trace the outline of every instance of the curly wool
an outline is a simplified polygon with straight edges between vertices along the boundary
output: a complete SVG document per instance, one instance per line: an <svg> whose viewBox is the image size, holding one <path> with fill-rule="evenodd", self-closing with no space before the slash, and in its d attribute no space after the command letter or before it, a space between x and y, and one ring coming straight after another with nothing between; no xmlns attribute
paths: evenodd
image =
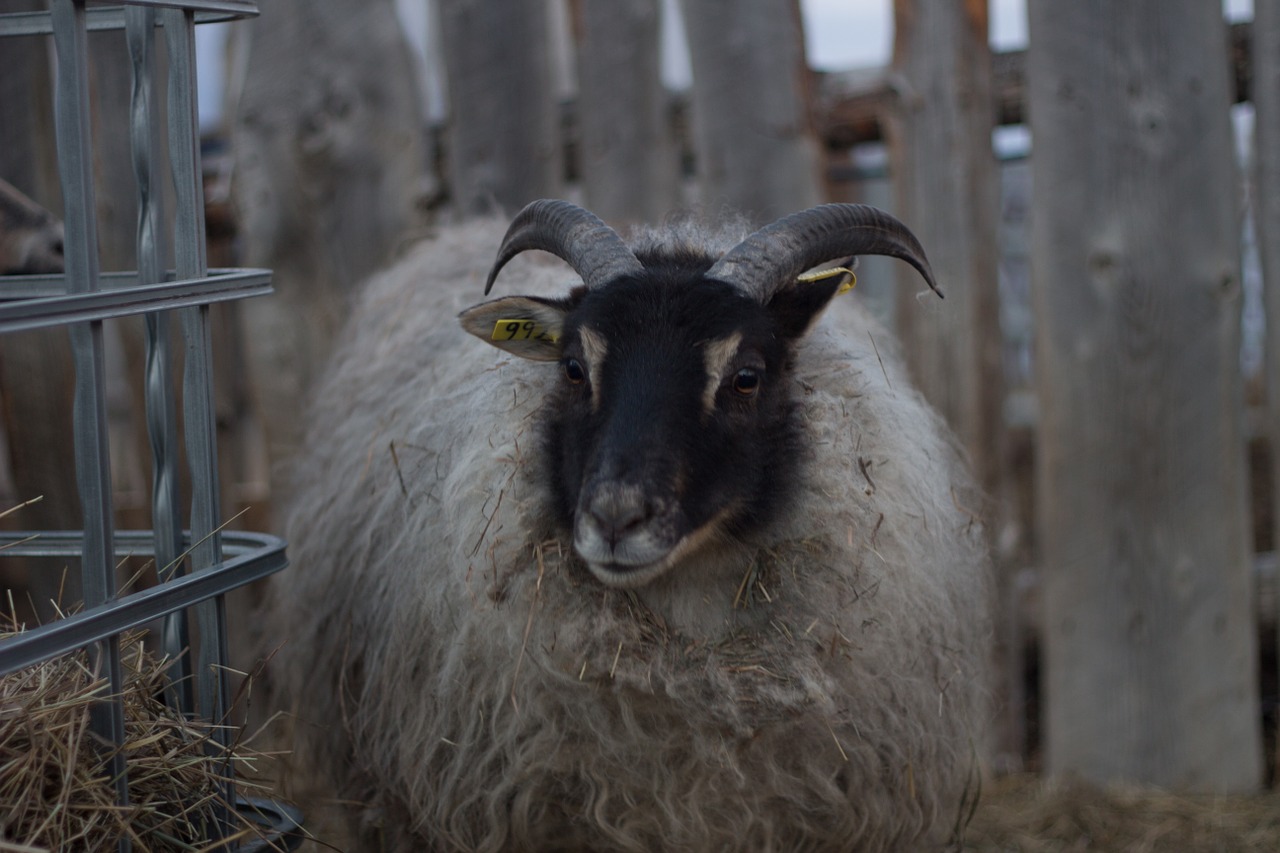
<svg viewBox="0 0 1280 853"><path fill-rule="evenodd" d="M277 691L300 717L298 753L313 758L338 795L368 804L361 812L393 850L922 850L952 842L974 794L977 744L985 718L988 563L970 481L947 431L909 386L892 344L853 299L839 299L796 352L795 397L807 447L802 482L784 519L747 541L715 543L689 564L636 591L609 590L593 579L548 522L538 426L555 367L516 359L466 339L452 318L477 299L503 224L489 221L446 230L368 284L313 410L304 452L296 463L287 534L295 568L274 582L266 620L286 641L273 665ZM504 273L507 286L521 293L563 294L574 278L557 262L525 256Z"/></svg>

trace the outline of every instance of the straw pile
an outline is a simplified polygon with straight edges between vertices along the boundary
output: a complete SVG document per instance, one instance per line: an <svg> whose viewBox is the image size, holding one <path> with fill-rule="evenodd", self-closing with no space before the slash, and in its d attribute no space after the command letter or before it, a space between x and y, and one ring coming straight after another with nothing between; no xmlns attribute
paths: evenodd
<svg viewBox="0 0 1280 853"><path fill-rule="evenodd" d="M165 685L165 664L144 649L140 632L121 639L126 758L130 801L126 807L117 806L115 790L103 762L111 747L102 745L89 730L90 708L108 694L108 683L91 670L84 651L66 655L0 678L0 851L113 850L119 838L128 837L136 851L197 851L205 848L221 803L229 764L236 772L238 791L255 785L246 781L246 773L261 756L236 743L226 750L215 742L213 725L180 719L159 700ZM241 838L259 838L259 832L250 822L231 811L232 830Z"/></svg>
<svg viewBox="0 0 1280 853"><path fill-rule="evenodd" d="M1046 782L1031 776L1011 776L987 784L981 803L965 834L965 853L1008 851L1019 853L1063 853L1079 851L1114 851L1118 853L1243 853L1280 850L1280 792L1228 797L1182 794L1132 786L1110 786L1102 788L1077 781Z"/></svg>

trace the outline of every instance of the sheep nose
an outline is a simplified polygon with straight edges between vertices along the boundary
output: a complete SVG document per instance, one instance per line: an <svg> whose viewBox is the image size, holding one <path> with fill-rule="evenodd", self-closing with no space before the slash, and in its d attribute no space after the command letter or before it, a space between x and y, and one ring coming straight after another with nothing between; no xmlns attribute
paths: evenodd
<svg viewBox="0 0 1280 853"><path fill-rule="evenodd" d="M598 530L612 549L622 539L644 525L653 515L653 509L643 492L636 488L624 487L598 488L587 505L587 511Z"/></svg>

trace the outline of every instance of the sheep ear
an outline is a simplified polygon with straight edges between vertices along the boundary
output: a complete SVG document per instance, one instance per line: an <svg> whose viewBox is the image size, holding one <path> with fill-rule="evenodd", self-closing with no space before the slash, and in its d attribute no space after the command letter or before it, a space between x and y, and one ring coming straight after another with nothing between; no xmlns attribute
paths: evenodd
<svg viewBox="0 0 1280 853"><path fill-rule="evenodd" d="M560 342L565 317L569 309L569 302L525 297L505 297L477 305L462 312L458 317L464 330L489 344L517 356L538 361L552 361L561 358Z"/></svg>
<svg viewBox="0 0 1280 853"><path fill-rule="evenodd" d="M782 334L788 341L794 341L804 336L833 298L851 288L854 280L852 272L842 266L833 274L816 273L801 278L798 282L776 291L767 304L767 308L779 326Z"/></svg>

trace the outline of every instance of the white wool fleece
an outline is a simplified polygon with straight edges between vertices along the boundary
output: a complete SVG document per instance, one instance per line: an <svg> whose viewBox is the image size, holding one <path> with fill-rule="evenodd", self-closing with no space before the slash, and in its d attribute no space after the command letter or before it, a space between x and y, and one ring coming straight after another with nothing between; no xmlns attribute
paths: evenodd
<svg viewBox="0 0 1280 853"><path fill-rule="evenodd" d="M287 533L293 568L274 578L265 621L281 649L272 665L273 694L299 717L297 750L340 796L367 804L357 811L391 850L940 850L953 839L977 790L977 749L986 719L988 562L975 491L946 428L911 388L889 335L849 295L837 298L797 351L794 390L805 448L792 504L779 520L747 542L721 542L647 587L629 591L605 588L575 560L548 520L539 427L557 365L518 360L467 337L454 316L477 301L505 224L494 221L446 229L367 285L310 416L306 448L295 463ZM528 255L513 262L497 285L506 293L564 295L576 279L560 262Z"/></svg>

